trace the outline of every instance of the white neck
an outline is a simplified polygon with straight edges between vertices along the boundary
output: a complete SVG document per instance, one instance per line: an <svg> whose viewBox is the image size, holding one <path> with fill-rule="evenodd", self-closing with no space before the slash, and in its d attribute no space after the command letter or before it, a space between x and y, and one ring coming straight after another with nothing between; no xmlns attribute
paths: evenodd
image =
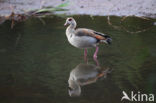
<svg viewBox="0 0 156 103"><path fill-rule="evenodd" d="M71 24L71 25L68 26L66 30L66 34L67 38L69 38L74 34L75 30L75 28L76 26Z"/></svg>

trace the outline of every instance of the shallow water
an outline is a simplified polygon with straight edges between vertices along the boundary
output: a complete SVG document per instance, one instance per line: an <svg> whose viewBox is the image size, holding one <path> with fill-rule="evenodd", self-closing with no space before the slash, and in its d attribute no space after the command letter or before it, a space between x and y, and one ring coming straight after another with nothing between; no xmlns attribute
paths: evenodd
<svg viewBox="0 0 156 103"><path fill-rule="evenodd" d="M65 19L60 18L56 17L50 18L44 18L45 24L44 24L38 19L33 18L21 23L16 24L12 30L10 27L10 22L8 21L1 25L0 26L0 95L0 103L26 103L30 102L35 103L94 103L117 103L121 102L121 97L123 96L122 91L124 91L129 94L131 91L144 93L149 94L156 94L156 48L156 26L152 26L152 24L155 20L144 20L136 18L130 18L126 19L122 25L131 31L135 31L150 27L147 31L136 34L127 33L124 29L115 29L111 26L107 24L107 20L106 17L95 17L91 18L90 16L76 16L73 18L77 19L78 27L84 27L94 29L94 30L108 34L112 37L113 40L112 45L100 44L100 50L98 56L98 60L102 69L110 68L111 72L105 77L100 78L94 83L89 84L81 87L81 95L78 97L70 97L68 93L68 80L70 73L75 67L81 63L84 63L83 54L83 50L75 48L69 44L65 35L65 27L63 26ZM88 64L96 65L95 61L92 58L95 48L89 49L88 60ZM119 22L121 18L117 17L111 17L113 25L117 25L120 26L120 22Z"/></svg>

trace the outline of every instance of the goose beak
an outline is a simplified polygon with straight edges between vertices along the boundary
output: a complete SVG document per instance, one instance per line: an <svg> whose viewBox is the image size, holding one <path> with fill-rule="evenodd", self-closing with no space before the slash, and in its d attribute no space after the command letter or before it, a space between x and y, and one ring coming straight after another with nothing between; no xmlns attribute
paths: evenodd
<svg viewBox="0 0 156 103"><path fill-rule="evenodd" d="M63 25L66 26L67 26L68 23L67 22Z"/></svg>
<svg viewBox="0 0 156 103"><path fill-rule="evenodd" d="M65 23L64 26L67 26L67 23Z"/></svg>
<svg viewBox="0 0 156 103"><path fill-rule="evenodd" d="M64 26L66 26L70 23L67 22L65 22Z"/></svg>

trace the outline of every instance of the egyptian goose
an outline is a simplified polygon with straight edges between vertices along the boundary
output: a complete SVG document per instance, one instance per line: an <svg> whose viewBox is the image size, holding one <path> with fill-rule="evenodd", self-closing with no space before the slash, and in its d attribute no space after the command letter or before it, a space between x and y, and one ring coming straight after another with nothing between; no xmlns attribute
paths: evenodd
<svg viewBox="0 0 156 103"><path fill-rule="evenodd" d="M80 96L81 92L81 86L87 85L90 84L95 83L98 79L103 77L106 78L107 74L110 73L110 69L108 68L101 69L100 67L92 64L80 64L76 66L70 73L70 75L68 81L69 87L68 85L68 90L69 94L71 97L76 96Z"/></svg>
<svg viewBox="0 0 156 103"><path fill-rule="evenodd" d="M99 49L98 44L103 42L109 44L111 44L112 38L111 40L110 36L104 34L99 32L97 32L93 30L84 28L80 28L76 29L76 25L77 25L75 20L73 19L75 18L70 17L68 19L67 17L65 24L63 25L67 26L65 25L69 25L66 30L66 35L68 40L70 44L78 48L84 49L84 55L86 58L87 54L87 48L97 47L96 48L96 50L93 56L94 60L95 59L97 58L97 54Z"/></svg>

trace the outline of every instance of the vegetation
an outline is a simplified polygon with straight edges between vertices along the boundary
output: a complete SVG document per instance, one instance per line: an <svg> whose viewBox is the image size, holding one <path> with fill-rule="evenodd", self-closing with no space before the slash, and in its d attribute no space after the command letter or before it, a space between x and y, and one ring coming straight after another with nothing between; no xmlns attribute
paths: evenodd
<svg viewBox="0 0 156 103"><path fill-rule="evenodd" d="M0 24L1 24L7 20L11 20L12 21L11 26L12 29L13 27L15 23L15 22L19 22L24 21L31 17L38 17L36 18L44 17L48 15L52 15L57 12L62 11L66 11L68 10L63 8L67 6L68 6L68 2L64 2L66 3L63 3L55 7L50 7L42 8L38 10L32 11L27 12L23 14L15 14L13 10L12 11L11 15L4 17L0 17ZM54 15L59 16L60 16L62 15L56 14Z"/></svg>

